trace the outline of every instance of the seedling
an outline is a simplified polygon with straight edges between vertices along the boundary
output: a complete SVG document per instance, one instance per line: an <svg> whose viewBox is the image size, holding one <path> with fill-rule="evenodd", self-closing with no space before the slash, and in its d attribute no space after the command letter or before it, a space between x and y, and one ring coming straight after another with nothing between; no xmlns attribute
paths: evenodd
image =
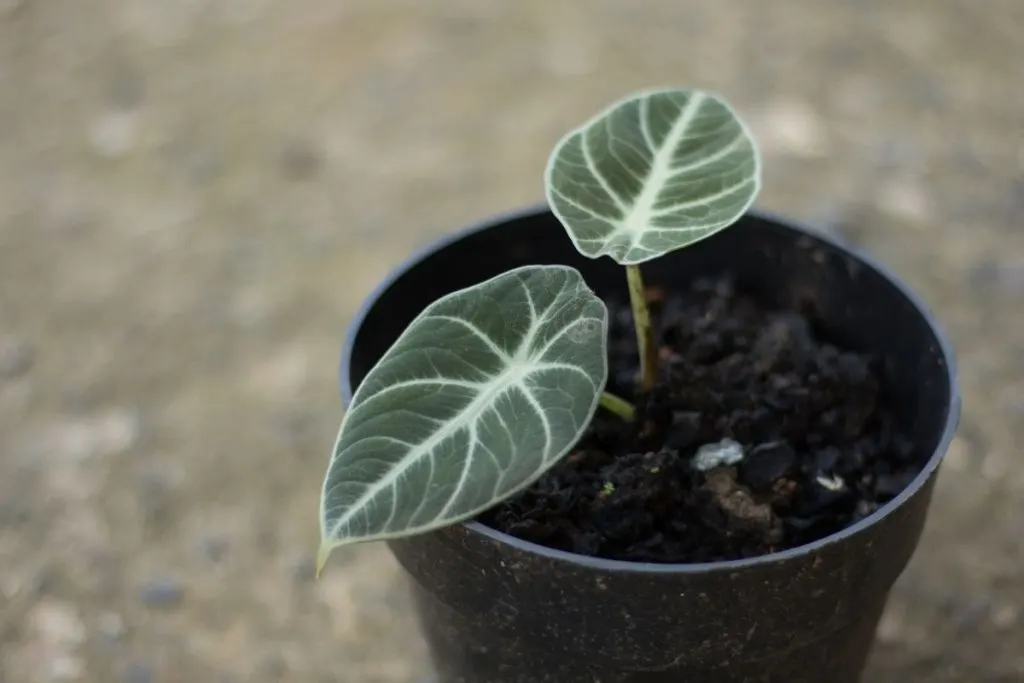
<svg viewBox="0 0 1024 683"><path fill-rule="evenodd" d="M360 384L343 419L322 490L318 574L335 546L402 537L438 529L473 517L531 485L574 447L601 406L631 420L634 407L606 391L608 316L604 303L588 288L580 272L567 266L538 265L519 268L446 296L431 304L411 323ZM684 88L640 92L615 103L560 140L551 154L545 173L547 201L581 255L595 259L606 255L625 267L640 356L639 392L652 390L659 378L659 365L640 265L705 238L735 223L752 204L760 188L760 158L750 131L723 99L711 93Z"/></svg>

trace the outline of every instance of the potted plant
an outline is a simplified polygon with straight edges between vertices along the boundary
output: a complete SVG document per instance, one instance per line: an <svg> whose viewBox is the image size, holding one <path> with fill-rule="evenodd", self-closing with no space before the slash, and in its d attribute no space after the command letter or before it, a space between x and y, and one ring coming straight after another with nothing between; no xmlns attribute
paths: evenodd
<svg viewBox="0 0 1024 683"><path fill-rule="evenodd" d="M342 358L342 388L347 407L322 491L320 570L335 546L384 539L412 579L416 607L441 683L821 683L854 683L860 675L890 588L917 547L938 468L957 426L960 402L951 350L919 299L894 275L843 245L788 221L751 210L761 183L761 159L747 126L720 96L686 88L639 92L608 107L557 143L545 173L548 205L496 219L440 241L398 269L371 297L354 321Z"/></svg>

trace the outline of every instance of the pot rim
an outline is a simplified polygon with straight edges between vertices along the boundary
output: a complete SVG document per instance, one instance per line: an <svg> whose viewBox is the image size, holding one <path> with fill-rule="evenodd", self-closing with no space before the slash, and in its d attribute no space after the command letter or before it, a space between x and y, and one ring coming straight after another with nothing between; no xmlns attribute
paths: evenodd
<svg viewBox="0 0 1024 683"><path fill-rule="evenodd" d="M525 553L531 553L596 571L653 574L699 573L741 570L794 559L817 552L862 532L886 518L910 499L932 478L947 453L958 427L962 405L955 354L952 344L921 297L891 270L858 248L801 222L753 206L746 215L787 229L846 253L885 278L917 311L927 323L941 350L947 371L951 397L940 441L922 470L900 494L870 515L838 532L804 545L751 558L714 562L690 563L662 563L634 562L593 557L555 549L514 537L470 519L453 525ZM387 290L407 272L435 253L465 238L510 222L551 212L547 203L543 202L520 208L501 212L449 233L416 250L388 274L364 300L347 327L341 358L340 380L343 405L347 407L352 399L350 364L356 338L368 314Z"/></svg>

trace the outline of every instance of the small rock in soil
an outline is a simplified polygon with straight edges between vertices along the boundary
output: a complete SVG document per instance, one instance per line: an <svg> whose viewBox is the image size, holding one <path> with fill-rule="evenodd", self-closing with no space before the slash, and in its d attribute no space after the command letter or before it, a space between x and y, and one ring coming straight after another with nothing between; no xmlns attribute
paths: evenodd
<svg viewBox="0 0 1024 683"><path fill-rule="evenodd" d="M827 515L831 508L847 504L852 508L855 504L853 500L854 492L840 478L822 477L817 477L807 486L801 499L795 507L796 516L807 517Z"/></svg>
<svg viewBox="0 0 1024 683"><path fill-rule="evenodd" d="M180 604L184 598L184 587L181 582L174 578L164 577L150 580L143 584L140 590L140 597L143 603L149 607L162 608L174 607Z"/></svg>
<svg viewBox="0 0 1024 683"><path fill-rule="evenodd" d="M717 443L703 445L699 447L695 456L692 461L694 469L704 472L720 467L725 467L733 465L741 461L744 456L742 445L730 439L724 439Z"/></svg>
<svg viewBox="0 0 1024 683"><path fill-rule="evenodd" d="M815 452L813 456L813 467L807 473L808 475L815 476L819 474L829 474L834 472L843 455L838 448L832 447L826 447Z"/></svg>
<svg viewBox="0 0 1024 683"><path fill-rule="evenodd" d="M878 497L886 501L896 497L910 484L915 477L917 473L912 471L908 472L905 471L900 473L883 475L878 477L875 486L875 492Z"/></svg>
<svg viewBox="0 0 1024 683"><path fill-rule="evenodd" d="M773 441L755 446L739 465L740 481L755 491L768 491L777 480L795 473L798 466L797 453L787 441Z"/></svg>
<svg viewBox="0 0 1024 683"><path fill-rule="evenodd" d="M878 510L879 506L878 503L865 500L861 500L857 502L852 520L853 522L857 522L869 516Z"/></svg>
<svg viewBox="0 0 1024 683"><path fill-rule="evenodd" d="M748 491L737 482L735 468L721 467L708 472L702 488L711 493L717 506L727 514L729 520L738 528L758 531L764 534L766 542L773 543L780 541L778 522L770 504L755 502Z"/></svg>
<svg viewBox="0 0 1024 683"><path fill-rule="evenodd" d="M665 447L674 450L687 449L696 443L700 430L701 418L699 413L687 411L675 411L672 416L672 423L665 440Z"/></svg>

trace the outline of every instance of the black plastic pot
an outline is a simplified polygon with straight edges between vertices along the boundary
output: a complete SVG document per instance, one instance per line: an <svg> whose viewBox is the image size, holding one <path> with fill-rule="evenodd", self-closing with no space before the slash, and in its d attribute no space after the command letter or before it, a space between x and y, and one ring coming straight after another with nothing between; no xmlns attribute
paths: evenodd
<svg viewBox="0 0 1024 683"><path fill-rule="evenodd" d="M919 541L939 466L954 434L961 409L952 350L917 297L893 274L843 245L779 218L753 212L732 229L644 266L647 283L683 288L692 278L734 272L739 282L775 304L813 306L834 341L883 357L888 385L907 433L932 454L924 470L902 494L867 519L819 542L757 559L707 564L663 565L620 562L575 555L524 542L474 522L388 543L412 579L417 611L441 683L854 683L860 676L891 586L906 566ZM406 326L428 304L440 296L524 264L558 263L577 267L598 295L626 295L624 270L609 259L591 260L581 257L546 206L498 218L440 241L399 268L370 298L352 324L342 363L342 393L347 404L355 387Z"/></svg>

